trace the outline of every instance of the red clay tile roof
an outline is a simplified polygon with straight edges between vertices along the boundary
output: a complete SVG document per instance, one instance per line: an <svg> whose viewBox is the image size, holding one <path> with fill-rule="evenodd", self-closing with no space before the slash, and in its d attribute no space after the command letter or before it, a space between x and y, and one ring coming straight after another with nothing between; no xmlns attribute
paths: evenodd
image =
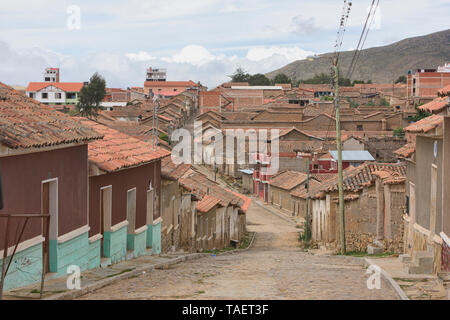
<svg viewBox="0 0 450 320"><path fill-rule="evenodd" d="M54 86L66 92L79 92L83 86L85 84L82 82L30 82L26 90L27 91L32 91L30 92L38 91L49 86Z"/></svg>
<svg viewBox="0 0 450 320"><path fill-rule="evenodd" d="M224 207L230 205L237 206L241 207L244 202L241 198L237 196L223 188L217 183L210 180L204 175L191 169L190 168L179 180L180 185L200 199L202 199L205 195L210 194L220 200L220 205Z"/></svg>
<svg viewBox="0 0 450 320"><path fill-rule="evenodd" d="M400 178L400 176L406 177L406 165L402 164L393 164L368 162L358 167L351 166L343 171L344 179L344 191L353 192L357 192L367 186L370 186L374 181L374 177L373 173L377 171L387 171L396 172ZM334 179L325 181L318 190L314 190L313 197L320 197L322 192L331 192L338 191L338 177Z"/></svg>
<svg viewBox="0 0 450 320"><path fill-rule="evenodd" d="M36 148L62 144L86 142L93 140L102 138L102 135L93 130L88 126L83 125L74 119L67 115L57 111L50 107L40 103L33 99L29 98L23 94L0 82L0 143L9 148Z"/></svg>
<svg viewBox="0 0 450 320"><path fill-rule="evenodd" d="M172 160L170 156L166 156L168 157L163 158L161 164L161 176L166 179L171 180L177 180L181 178L191 167L191 165L182 163L180 164L175 164Z"/></svg>
<svg viewBox="0 0 450 320"><path fill-rule="evenodd" d="M404 128L404 132L405 131L413 133L425 133L430 131L434 129L443 123L443 116L439 115L432 115L430 116L422 119Z"/></svg>
<svg viewBox="0 0 450 320"><path fill-rule="evenodd" d="M98 123L84 118L79 118L80 123L90 127L104 136L102 140L96 141L88 145L88 160L96 164L102 171L111 172L130 167L132 167L151 162L152 161L170 155L169 151L159 148L153 150L152 145Z"/></svg>
<svg viewBox="0 0 450 320"><path fill-rule="evenodd" d="M450 85L448 85L438 91L438 95L441 96L449 96L450 94Z"/></svg>
<svg viewBox="0 0 450 320"><path fill-rule="evenodd" d="M407 144L406 144L402 147L394 151L394 154L402 158L409 158L415 151L415 143L409 143Z"/></svg>
<svg viewBox="0 0 450 320"><path fill-rule="evenodd" d="M316 180L320 182L323 182L328 180L333 179L337 177L337 174L335 173L321 173L317 174L311 174L310 176L311 178Z"/></svg>
<svg viewBox="0 0 450 320"><path fill-rule="evenodd" d="M382 169L372 173L372 175L379 177L382 181L383 184L400 184L405 182L406 180L406 176L398 172L387 170Z"/></svg>
<svg viewBox="0 0 450 320"><path fill-rule="evenodd" d="M180 87L184 86L185 87L197 86L199 85L191 80L188 81L145 81L144 83L144 87Z"/></svg>
<svg viewBox="0 0 450 320"><path fill-rule="evenodd" d="M445 107L449 105L449 97L438 97L430 102L418 107L421 110L430 112L435 113L440 113Z"/></svg>
<svg viewBox="0 0 450 320"><path fill-rule="evenodd" d="M271 186L286 190L290 190L296 187L300 184L304 182L308 176L304 173L295 171L291 171L287 170L280 173L274 176L270 179L269 183Z"/></svg>
<svg viewBox="0 0 450 320"><path fill-rule="evenodd" d="M224 189L232 193L243 200L244 202L241 206L241 210L245 213L246 213L250 206L252 201L252 199L241 194L228 189Z"/></svg>
<svg viewBox="0 0 450 320"><path fill-rule="evenodd" d="M293 190L290 194L294 197L305 199L307 198L307 190L305 185L301 185ZM322 183L313 179L310 179L309 184L309 186L310 190L317 189L321 184Z"/></svg>
<svg viewBox="0 0 450 320"><path fill-rule="evenodd" d="M288 141L279 141L279 152L281 153L292 152L303 152L307 153L312 152L319 152L323 150L324 142L322 141L292 141L286 140Z"/></svg>
<svg viewBox="0 0 450 320"><path fill-rule="evenodd" d="M220 200L211 195L205 195L199 202L198 200L196 207L197 211L201 212L202 213L206 213L208 212L215 207L215 206L220 205Z"/></svg>

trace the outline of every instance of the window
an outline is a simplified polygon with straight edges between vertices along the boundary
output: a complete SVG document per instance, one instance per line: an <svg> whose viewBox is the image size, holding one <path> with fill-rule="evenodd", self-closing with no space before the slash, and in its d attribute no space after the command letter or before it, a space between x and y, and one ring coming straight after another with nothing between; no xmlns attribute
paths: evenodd
<svg viewBox="0 0 450 320"><path fill-rule="evenodd" d="M318 164L314 164L313 168L316 170L319 169L319 165Z"/></svg>
<svg viewBox="0 0 450 320"><path fill-rule="evenodd" d="M66 98L69 99L75 99L76 97L76 93L72 92L70 92L66 94Z"/></svg>
<svg viewBox="0 0 450 320"><path fill-rule="evenodd" d="M35 94L32 92L30 92L29 95L30 98L34 98Z"/></svg>
<svg viewBox="0 0 450 320"><path fill-rule="evenodd" d="M61 99L62 98L62 94L60 93L55 93L55 98L57 99Z"/></svg>
<svg viewBox="0 0 450 320"><path fill-rule="evenodd" d="M363 131L363 125L357 125L357 131Z"/></svg>
<svg viewBox="0 0 450 320"><path fill-rule="evenodd" d="M42 98L43 99L48 99L48 93L43 93L41 94Z"/></svg>

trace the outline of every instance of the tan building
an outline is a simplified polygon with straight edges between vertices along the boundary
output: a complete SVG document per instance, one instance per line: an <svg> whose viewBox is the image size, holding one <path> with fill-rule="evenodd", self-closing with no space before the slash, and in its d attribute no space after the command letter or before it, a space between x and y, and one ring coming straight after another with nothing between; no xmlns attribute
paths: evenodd
<svg viewBox="0 0 450 320"><path fill-rule="evenodd" d="M294 213L294 207L291 195L291 191L296 188L302 185L306 182L307 177L308 176L304 173L293 171L282 171L271 178L269 182L269 203L273 205L290 213Z"/></svg>
<svg viewBox="0 0 450 320"><path fill-rule="evenodd" d="M348 251L365 251L369 245L381 246L387 251L401 253L403 249L403 227L402 218L405 208L404 200L406 167L402 164L367 163L359 167L350 167L344 171L346 247ZM310 196L313 200L310 207L312 220L312 241L329 245L336 249L340 249L340 220L338 208L338 191L337 178L323 182L319 187L310 190Z"/></svg>

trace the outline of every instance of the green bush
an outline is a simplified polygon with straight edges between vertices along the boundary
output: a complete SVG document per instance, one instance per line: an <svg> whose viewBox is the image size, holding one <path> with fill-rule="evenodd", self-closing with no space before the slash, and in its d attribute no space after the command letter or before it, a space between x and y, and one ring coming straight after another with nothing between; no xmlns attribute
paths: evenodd
<svg viewBox="0 0 450 320"><path fill-rule="evenodd" d="M405 135L405 130L404 132L403 128L398 128L394 130L393 129L393 134L396 138L397 137L403 138Z"/></svg>

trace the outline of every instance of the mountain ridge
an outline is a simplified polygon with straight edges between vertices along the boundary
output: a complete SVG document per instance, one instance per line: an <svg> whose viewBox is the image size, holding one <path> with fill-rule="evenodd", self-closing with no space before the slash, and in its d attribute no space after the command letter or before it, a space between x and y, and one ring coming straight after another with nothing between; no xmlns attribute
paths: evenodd
<svg viewBox="0 0 450 320"><path fill-rule="evenodd" d="M362 50L357 64L351 80L371 80L376 83L390 83L396 80L399 76L407 74L408 70L412 70L418 68L436 68L446 62L450 61L450 29L441 31L422 36L407 38L391 44L382 46L374 47ZM279 69L273 71L265 74L269 78L273 78L280 73L284 73L291 78L298 80L305 80L314 77L314 75L322 73L330 73L331 60L335 53L325 53L320 55L312 61L307 59L295 61ZM354 51L345 51L340 53L340 64L341 76L346 76Z"/></svg>

